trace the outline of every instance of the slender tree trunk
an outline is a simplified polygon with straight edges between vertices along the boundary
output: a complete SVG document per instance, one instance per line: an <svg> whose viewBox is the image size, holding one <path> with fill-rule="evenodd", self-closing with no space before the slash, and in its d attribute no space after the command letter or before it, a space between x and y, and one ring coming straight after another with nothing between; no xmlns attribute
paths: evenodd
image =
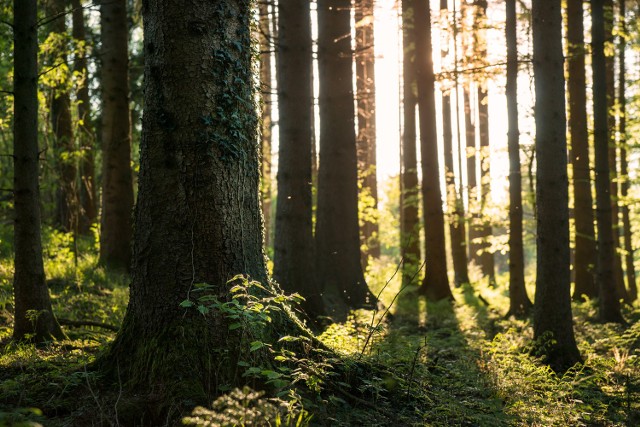
<svg viewBox="0 0 640 427"><path fill-rule="evenodd" d="M278 3L279 24L278 39L278 73L279 138L278 193L276 216L276 230L274 244L274 277L287 292L299 292L306 300L304 307L309 315L315 317L324 313L323 302L317 285L312 279L315 275L313 271L312 186L312 118L313 110L311 21L309 2L301 1L291 1Z"/></svg>
<svg viewBox="0 0 640 427"><path fill-rule="evenodd" d="M74 153L75 149L74 144L70 94L66 81L51 87L51 94L50 115L54 140L55 165L59 182L56 192L56 209L54 219L55 225L64 231L75 231L76 220L74 211L77 203L76 186L76 165ZM49 32L54 35L52 53L49 66L53 67L66 62L67 56L66 31L66 0L52 0L47 5L47 14L52 19L49 25Z"/></svg>
<svg viewBox="0 0 640 427"><path fill-rule="evenodd" d="M536 98L535 111L536 137L537 179L536 195L538 212L537 221L537 270L534 315L534 339L545 341L540 348L547 356L546 362L556 371L564 371L581 360L574 337L571 307L567 156L564 96L557 96L564 93L564 74L561 26L561 0L534 0L532 5L533 23L533 58Z"/></svg>
<svg viewBox="0 0 640 427"><path fill-rule="evenodd" d="M569 122L571 145L570 155L573 173L575 236L574 264L575 278L574 299L582 299L583 295L592 298L597 297L597 289L594 277L594 272L596 261L596 245L594 229L593 198L592 199L589 152L589 138L587 126L585 60L584 32L582 0L567 0L567 11L568 75Z"/></svg>
<svg viewBox="0 0 640 427"><path fill-rule="evenodd" d="M401 145L402 160L401 187L401 245L403 286L407 286L417 273L420 259L420 240L418 210L419 204L418 176L417 171L417 157L416 108L417 96L416 91L415 54L416 49L414 27L414 0L402 0L403 68L403 129Z"/></svg>
<svg viewBox="0 0 640 427"><path fill-rule="evenodd" d="M477 165L476 132L471 107L470 92L471 80L468 85L463 87L463 98L465 122L467 182L468 200L470 218L469 227L469 259L476 266L480 267L480 257L479 253L481 246L478 242L480 235L479 230L482 220L478 212L478 202Z"/></svg>
<svg viewBox="0 0 640 427"><path fill-rule="evenodd" d="M272 68L272 39L271 22L268 2L258 2L259 14L259 29L260 57L260 75L262 100L261 143L261 185L261 194L262 210L265 226L265 247L269 247L271 243L271 196L272 192L271 173L272 119L272 93L273 89L271 85L272 79L271 66Z"/></svg>
<svg viewBox="0 0 640 427"><path fill-rule="evenodd" d="M79 82L77 88L77 96L78 102L77 109L79 122L76 135L78 142L78 147L81 151L81 156L79 164L79 173L80 177L79 192L80 216L78 220L79 233L89 234L91 226L97 221L97 201L95 177L95 162L94 158L95 140L95 133L90 123L90 105L87 60L89 52L85 29L84 13L81 0L72 0L72 15L73 29L72 34L78 49L78 47L82 46L74 63L74 71L79 75Z"/></svg>
<svg viewBox="0 0 640 427"><path fill-rule="evenodd" d="M37 87L38 79L37 56L38 48L37 25L37 0L14 0L14 7L14 137L13 141L15 222L14 229L14 287L15 319L13 335L14 340L30 340L36 342L42 342L65 337L52 311L50 299L45 279L42 255L38 152L38 108Z"/></svg>
<svg viewBox="0 0 640 427"><path fill-rule="evenodd" d="M438 156L434 84L435 80L433 66L431 36L431 14L429 0L415 0L415 19L416 63L421 152L423 209L425 232L425 246L426 270L421 291L429 300L453 299L448 279L446 263L445 230L440 183L440 173Z"/></svg>
<svg viewBox="0 0 640 427"><path fill-rule="evenodd" d="M634 263L634 249L632 241L632 234L630 218L628 195L630 183L629 179L627 153L626 109L626 60L625 56L627 32L626 21L626 4L625 0L620 0L619 7L620 34L619 39L619 80L618 95L619 117L620 153L621 171L620 169L621 185L621 194L623 202L622 207L622 216L624 235L625 263L627 281L628 285L628 301L631 303L637 299L637 290L636 277Z"/></svg>
<svg viewBox="0 0 640 427"><path fill-rule="evenodd" d="M596 211L598 242L598 249L597 282L599 287L600 311L601 320L607 322L624 322L620 310L619 295L616 288L614 231L613 233L610 175L607 96L606 61L604 50L605 38L605 23L604 0L592 0L592 54L593 76L594 130L596 189Z"/></svg>
<svg viewBox="0 0 640 427"><path fill-rule="evenodd" d="M371 306L375 301L366 284L360 260L360 247L358 213L357 161L352 78L351 25L351 4L349 0L318 0L318 48L320 97L320 160L318 180L318 197L316 231L316 247L317 275L324 289L326 297L335 301L334 305L339 306L339 299L349 307Z"/></svg>
<svg viewBox="0 0 640 427"><path fill-rule="evenodd" d="M131 258L132 215L133 203L133 190L131 164L131 128L129 104L128 59L128 32L125 0L114 0L101 4L102 70L102 98L103 102L102 121L103 166L102 179L102 210L100 244L100 261L109 268L120 270L129 270ZM167 128L173 126L171 117L165 116Z"/></svg>
<svg viewBox="0 0 640 427"><path fill-rule="evenodd" d="M374 0L354 0L356 30L355 34L356 48L355 58L356 66L357 110L358 123L357 144L361 204L364 200L365 207L362 211L364 217L361 220L361 241L364 247L362 258L363 267L367 265L369 257L378 258L380 254L378 215L378 207L376 143L375 83L374 26Z"/></svg>
<svg viewBox="0 0 640 427"><path fill-rule="evenodd" d="M510 300L509 315L520 316L527 314L532 309L532 304L526 292L524 277L523 221L522 202L522 184L520 154L518 109L517 88L518 68L516 0L506 0L506 19L507 67L506 93L507 101L508 125L509 177L509 292Z"/></svg>

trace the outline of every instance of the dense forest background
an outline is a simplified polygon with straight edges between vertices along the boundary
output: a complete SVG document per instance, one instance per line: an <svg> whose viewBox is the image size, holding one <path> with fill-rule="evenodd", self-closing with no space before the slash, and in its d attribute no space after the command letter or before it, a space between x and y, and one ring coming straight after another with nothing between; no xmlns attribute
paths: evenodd
<svg viewBox="0 0 640 427"><path fill-rule="evenodd" d="M192 1L189 6L161 0L0 0L0 425L607 425L640 425L640 310L637 297L639 217L640 2L628 0L442 0Z"/></svg>

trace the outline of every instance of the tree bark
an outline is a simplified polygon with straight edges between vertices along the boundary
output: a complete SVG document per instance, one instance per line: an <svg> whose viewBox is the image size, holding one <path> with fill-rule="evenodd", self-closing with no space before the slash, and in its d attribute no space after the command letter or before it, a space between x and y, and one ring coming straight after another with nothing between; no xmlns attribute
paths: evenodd
<svg viewBox="0 0 640 427"><path fill-rule="evenodd" d="M453 299L447 273L445 239L445 230L440 183L440 173L438 155L437 139L434 77L431 38L431 14L429 0L415 0L415 22L416 58L416 76L417 82L420 134L422 178L423 211L425 230L425 256L427 268L420 292L430 300Z"/></svg>
<svg viewBox="0 0 640 427"><path fill-rule="evenodd" d="M131 164L131 126L129 104L128 58L128 32L125 0L114 0L101 4L102 70L102 99L103 103L102 118L103 167L102 174L102 210L100 244L100 260L106 267L117 270L128 270L131 262L132 213L133 205L133 190Z"/></svg>
<svg viewBox="0 0 640 427"><path fill-rule="evenodd" d="M580 300L585 296L592 298L597 297L597 289L594 277L594 273L596 261L596 243L594 229L593 201L591 187L589 144L589 138L587 126L586 97L585 58L583 12L582 0L567 0L567 11L568 77L569 122L571 145L570 155L573 173L575 236L574 264L575 278L574 299Z"/></svg>
<svg viewBox="0 0 640 427"><path fill-rule="evenodd" d="M38 106L37 87L38 79L37 56L38 48L37 25L37 0L14 0L14 7L14 136L13 140L15 221L14 226L14 287L15 317L13 336L15 340L26 340L38 343L65 337L53 313L48 290L46 285L42 254L41 231L40 198L38 174Z"/></svg>
<svg viewBox="0 0 640 427"><path fill-rule="evenodd" d="M517 88L518 68L516 0L506 0L506 28L505 32L507 45L507 73L506 88L508 123L509 182L509 292L510 300L509 315L520 316L526 315L532 308L532 304L527 294L524 279L523 215L522 208L522 184L520 154Z"/></svg>
<svg viewBox="0 0 640 427"><path fill-rule="evenodd" d="M470 216L469 227L469 260L475 265L481 267L480 256L481 245L478 242L480 235L479 231L482 219L479 214L478 210L479 206L478 199L477 166L476 131L471 108L470 90L471 82L470 80L467 86L463 86L463 99L465 123L466 155L467 179L468 207Z"/></svg>
<svg viewBox="0 0 640 427"><path fill-rule="evenodd" d="M271 229L272 225L271 214L271 198L272 190L271 169L272 161L271 157L272 139L272 74L271 70L272 66L273 35L271 29L271 15L269 11L269 4L266 2L258 2L259 20L260 67L261 94L262 98L261 131L261 196L262 210L265 226L264 241L265 247L269 247L272 243Z"/></svg>
<svg viewBox="0 0 640 427"><path fill-rule="evenodd" d="M420 240L418 210L419 200L417 165L416 104L417 100L416 87L415 59L414 6L414 0L402 0L403 67L403 129L401 145L402 160L401 183L401 240L402 270L402 280L403 286L409 285L417 273L420 256Z"/></svg>
<svg viewBox="0 0 640 427"><path fill-rule="evenodd" d="M362 263L365 268L369 257L379 258L380 252L378 217L377 165L376 150L375 72L374 37L374 0L354 0L354 13L356 25L355 38L356 45L355 50L358 130L357 140L358 165L360 188L360 204L364 201L365 207L362 211L363 217L361 221L361 242L364 248L362 252Z"/></svg>
<svg viewBox="0 0 640 427"><path fill-rule="evenodd" d="M537 269L534 314L534 340L543 341L540 348L546 355L546 362L556 371L564 371L581 360L574 336L571 308L567 157L564 97L557 96L564 93L564 74L561 26L561 0L534 0L532 5L533 25L533 58L536 98L535 111L536 135L537 183L536 193L537 205Z"/></svg>
<svg viewBox="0 0 640 427"><path fill-rule="evenodd" d="M360 248L358 212L357 163L356 140L354 119L352 55L351 48L351 2L347 0L318 0L318 41L320 125L320 150L316 231L316 249L317 275L326 297L332 306L339 306L341 302L352 308L367 306L377 303L367 287L360 260Z"/></svg>
<svg viewBox="0 0 640 427"><path fill-rule="evenodd" d="M311 23L309 2L299 0L278 3L278 73L279 139L278 187L274 249L274 277L286 291L300 293L306 300L303 307L312 318L324 314L324 306L317 283L313 281L314 273L312 210L312 120L313 108Z"/></svg>

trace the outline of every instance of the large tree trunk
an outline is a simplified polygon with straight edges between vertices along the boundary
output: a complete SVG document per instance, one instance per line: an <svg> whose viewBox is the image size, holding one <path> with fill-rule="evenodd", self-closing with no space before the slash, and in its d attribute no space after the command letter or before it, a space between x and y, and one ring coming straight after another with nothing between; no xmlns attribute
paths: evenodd
<svg viewBox="0 0 640 427"><path fill-rule="evenodd" d="M596 212L598 241L597 274L600 302L600 317L602 321L623 322L620 310L619 296L616 286L615 240L612 221L612 212L609 153L606 65L606 60L604 51L605 33L604 0L592 0L592 54L593 76L594 130L596 189Z"/></svg>
<svg viewBox="0 0 640 427"><path fill-rule="evenodd" d="M128 32L125 0L114 0L101 4L102 70L102 98L103 102L102 119L103 168L102 177L102 210L100 244L100 261L109 268L120 270L129 270L131 258L132 215L133 203L133 190L131 164L131 128L129 104L128 59ZM165 117L167 121L166 126L171 126L171 117Z"/></svg>
<svg viewBox="0 0 640 427"><path fill-rule="evenodd" d="M122 328L108 353L98 364L109 379L121 380L125 392L135 393L141 408L129 411L127 425L140 425L141 419L148 425L164 424L172 405L191 400L192 404L210 402L222 385L241 385L247 381L237 369L238 354L249 351L240 347L243 328L232 331L218 309L204 316L196 310L181 308L181 301L199 298L198 284L207 283L211 288L211 295L227 302L231 278L242 273L266 284L259 188L258 122L255 110L250 27L253 14L250 1L193 1L188 9L178 2L149 0L144 6L145 96L138 199L135 214L135 232L133 254L133 276L129 304Z"/></svg>
<svg viewBox="0 0 640 427"><path fill-rule="evenodd" d="M621 187L621 194L623 202L622 208L622 216L624 237L625 261L626 274L628 286L628 301L631 303L637 299L637 290L636 277L634 263L634 249L632 241L632 232L630 218L628 195L630 183L628 170L627 149L626 110L626 58L625 56L627 31L626 28L626 4L625 0L620 0L619 5L619 22L620 26L619 57L619 80L618 95L619 117L620 153L620 160L621 164L620 175L622 180Z"/></svg>
<svg viewBox="0 0 640 427"><path fill-rule="evenodd" d="M317 276L327 298L331 300L331 305L340 306L340 300L349 307L369 306L376 302L365 281L360 259L360 247L358 213L357 165L356 140L354 118L352 56L351 47L351 4L349 0L318 0L318 39L320 126L320 160L318 180L318 196L316 230L316 246Z"/></svg>
<svg viewBox="0 0 640 427"><path fill-rule="evenodd" d="M356 47L355 57L356 67L357 109L358 126L357 141L358 165L360 188L360 203L364 202L363 217L361 221L361 239L364 249L362 255L362 264L366 267L369 257L378 258L380 254L378 215L377 169L376 146L375 77L374 32L374 0L354 0L354 13L356 25L355 37Z"/></svg>
<svg viewBox="0 0 640 427"><path fill-rule="evenodd" d="M54 339L63 339L64 335L53 314L48 290L46 286L42 255L38 152L38 109L37 86L38 79L37 58L38 47L37 26L37 0L14 0L14 133L13 137L15 223L14 228L14 287L15 319L13 335L14 340L30 340L36 342L42 342ZM34 318L29 315L33 310L38 314Z"/></svg>
<svg viewBox="0 0 640 427"><path fill-rule="evenodd" d="M51 87L51 94L50 115L54 141L53 145L56 171L59 182L56 192L56 208L53 223L63 231L75 231L77 223L75 208L77 204L76 183L76 165L74 151L73 125L71 115L71 102L69 88L66 82L61 82ZM51 20L49 26L49 31L53 37L51 41L53 46L49 67L56 67L66 62L68 50L66 43L67 39L66 14L66 0L54 0L47 4L47 13Z"/></svg>
<svg viewBox="0 0 640 427"><path fill-rule="evenodd" d="M532 304L526 292L524 277L523 221L522 202L522 184L520 154L517 88L518 68L516 0L506 0L506 23L507 63L506 91L508 120L509 185L509 292L510 300L509 315L520 316L527 314L532 309Z"/></svg>
<svg viewBox="0 0 640 427"><path fill-rule="evenodd" d="M278 74L279 138L278 190L276 217L274 277L287 292L298 292L307 299L303 306L309 315L315 317L324 313L323 302L317 285L314 281L312 210L312 116L313 112L312 95L312 47L310 9L308 2L302 1L279 2L278 9Z"/></svg>
<svg viewBox="0 0 640 427"><path fill-rule="evenodd" d="M76 135L78 142L78 148L82 151L79 165L80 185L79 192L80 216L78 222L79 233L89 234L91 226L97 221L97 200L95 180L95 162L94 158L95 140L95 134L90 122L90 106L87 58L89 51L87 44L84 15L81 0L72 0L72 16L73 28L72 35L77 46L82 46L74 63L74 71L79 75L79 82L77 86L77 97L78 101L77 108L79 122Z"/></svg>
<svg viewBox="0 0 640 427"><path fill-rule="evenodd" d="M449 285L446 262L445 230L440 183L440 173L438 156L434 83L435 81L433 66L431 36L431 14L429 0L415 0L415 19L416 63L421 152L423 209L425 232L425 251L426 273L420 290L429 300L454 299Z"/></svg>
<svg viewBox="0 0 640 427"><path fill-rule="evenodd" d="M540 348L547 356L546 362L556 370L566 370L581 360L574 336L571 307L567 158L564 96L557 96L564 93L564 75L561 25L561 0L533 0L533 58L536 96L535 108L537 177L536 197L538 213L537 218L537 270L534 315L534 339L545 341Z"/></svg>
<svg viewBox="0 0 640 427"><path fill-rule="evenodd" d="M269 3L265 2L258 2L259 18L259 30L258 35L260 47L260 75L262 100L261 131L261 196L262 210L265 226L264 241L265 247L269 247L272 243L271 228L271 197L272 193L271 166L272 131L272 74L271 70L272 64L272 51L274 44L271 42L274 37L271 30L271 15L269 11Z"/></svg>
<svg viewBox="0 0 640 427"><path fill-rule="evenodd" d="M573 172L575 235L574 265L575 277L574 299L582 299L584 295L591 298L597 297L597 289L594 277L594 272L596 261L596 245L594 227L593 198L592 199L589 153L589 138L587 126L586 98L585 55L583 13L582 0L567 0L567 38L569 55L567 59L568 67L568 79L569 121L571 145L570 154Z"/></svg>
<svg viewBox="0 0 640 427"><path fill-rule="evenodd" d="M418 210L419 204L418 176L417 171L416 98L415 60L414 13L413 0L402 0L403 63L403 129L401 145L401 216L401 232L402 280L403 286L409 285L417 273L420 259L420 240Z"/></svg>

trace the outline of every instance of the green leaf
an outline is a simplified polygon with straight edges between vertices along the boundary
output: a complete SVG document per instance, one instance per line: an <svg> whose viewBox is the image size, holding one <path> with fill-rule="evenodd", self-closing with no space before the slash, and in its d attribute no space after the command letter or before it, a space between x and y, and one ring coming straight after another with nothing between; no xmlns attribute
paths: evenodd
<svg viewBox="0 0 640 427"><path fill-rule="evenodd" d="M250 352L251 352L255 351L265 346L266 344L263 342L259 341L255 341L250 344Z"/></svg>
<svg viewBox="0 0 640 427"><path fill-rule="evenodd" d="M197 308L200 313L204 315L208 313L209 312L209 308L206 306L202 305L198 305Z"/></svg>
<svg viewBox="0 0 640 427"><path fill-rule="evenodd" d="M243 325L239 322L237 322L229 325L229 330L234 330L239 328Z"/></svg>
<svg viewBox="0 0 640 427"><path fill-rule="evenodd" d="M186 308L191 307L193 307L195 304L191 301L187 299L188 300L185 300L180 303L180 307Z"/></svg>

